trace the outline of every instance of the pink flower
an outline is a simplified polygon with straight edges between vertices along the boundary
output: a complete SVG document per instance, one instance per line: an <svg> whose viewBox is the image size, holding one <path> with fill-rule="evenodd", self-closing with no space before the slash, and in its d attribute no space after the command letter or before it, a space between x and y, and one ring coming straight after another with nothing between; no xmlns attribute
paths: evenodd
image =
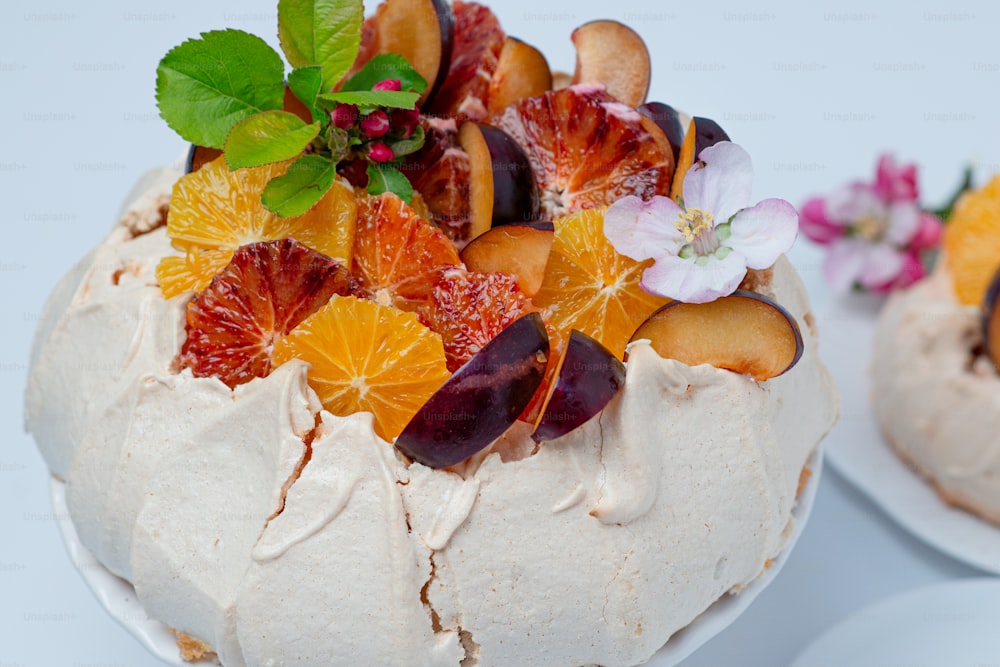
<svg viewBox="0 0 1000 667"><path fill-rule="evenodd" d="M835 290L844 291L856 286L876 292L884 292L906 286L923 277L925 271L919 252L937 247L941 236L941 221L935 216L920 209L915 165L898 165L892 157L884 154L879 161L874 183L854 182L843 187L826 197L816 197L807 201L800 211L800 229L810 240L830 247L824 263L824 276Z"/></svg>
<svg viewBox="0 0 1000 667"><path fill-rule="evenodd" d="M362 132L369 138L379 138L383 136L388 132L390 125L389 118L387 114L384 110L378 109L366 115L361 120L360 127Z"/></svg>
<svg viewBox="0 0 1000 667"><path fill-rule="evenodd" d="M373 91L401 91L401 79L387 79L377 82L373 87Z"/></svg>
<svg viewBox="0 0 1000 667"><path fill-rule="evenodd" d="M340 103L330 112L332 124L339 129L349 129L354 125L358 118L358 108L354 105Z"/></svg>
<svg viewBox="0 0 1000 667"><path fill-rule="evenodd" d="M622 198L610 206L604 217L604 233L618 252L638 261L653 259L654 264L644 270L640 284L647 292L690 303L704 303L732 293L744 278L748 269L766 269L791 248L797 233L797 214L790 203L777 199L766 199L751 206L752 163L747 152L735 143L724 141L703 150L684 180L682 204L661 195L645 201L633 195Z"/></svg>
<svg viewBox="0 0 1000 667"><path fill-rule="evenodd" d="M388 146L381 142L373 142L368 147L368 151L367 155L369 160L373 162L384 162L392 160L395 156L393 150Z"/></svg>

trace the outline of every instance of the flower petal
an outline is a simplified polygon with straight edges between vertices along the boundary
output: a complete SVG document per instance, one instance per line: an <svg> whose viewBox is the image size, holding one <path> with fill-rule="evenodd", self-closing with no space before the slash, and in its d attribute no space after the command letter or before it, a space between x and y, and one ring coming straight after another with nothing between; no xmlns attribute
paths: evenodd
<svg viewBox="0 0 1000 667"><path fill-rule="evenodd" d="M799 215L791 204L781 199L765 199L754 206L738 212L731 223L731 236L725 244L746 258L746 265L753 269L764 269L772 266L779 257L791 249L797 235Z"/></svg>
<svg viewBox="0 0 1000 667"><path fill-rule="evenodd" d="M869 244L863 256L863 264L857 280L867 289L876 289L898 278L905 268L904 253L886 244Z"/></svg>
<svg viewBox="0 0 1000 667"><path fill-rule="evenodd" d="M911 239L910 246L911 250L920 250L934 248L940 243L943 232L943 226L941 221L936 215L927 212L923 212L920 217L920 226L915 236Z"/></svg>
<svg viewBox="0 0 1000 667"><path fill-rule="evenodd" d="M638 261L665 255L676 255L685 241L683 235L676 229L675 222L682 212L676 203L667 197L655 196L649 201L645 202L637 196L630 195L613 203L606 212L604 218L604 233L617 252Z"/></svg>
<svg viewBox="0 0 1000 667"><path fill-rule="evenodd" d="M698 160L685 176L683 187L684 205L686 209L697 208L713 214L716 224L726 223L730 217L749 204L752 190L752 163L749 154L739 145L724 140L703 150L699 156Z"/></svg>
<svg viewBox="0 0 1000 667"><path fill-rule="evenodd" d="M885 233L885 239L896 246L906 246L916 235L920 229L921 221L921 213L917 204L911 201L897 202L889 205L887 213L887 229Z"/></svg>
<svg viewBox="0 0 1000 667"><path fill-rule="evenodd" d="M826 214L826 203L824 198L814 197L806 202L800 209L799 218L799 228L809 239L818 244L827 244L844 235L846 228L829 219Z"/></svg>
<svg viewBox="0 0 1000 667"><path fill-rule="evenodd" d="M886 205L877 195L870 185L863 183L852 183L835 191L828 197L826 205L826 212L831 220L846 227L852 226L862 219L867 218L883 218L886 214Z"/></svg>
<svg viewBox="0 0 1000 667"><path fill-rule="evenodd" d="M874 190L884 201L889 202L901 201L916 202L919 197L915 164L898 165L891 154L883 154L879 159Z"/></svg>
<svg viewBox="0 0 1000 667"><path fill-rule="evenodd" d="M824 261L823 269L825 278L833 290L841 293L846 292L857 282L865 262L866 247L868 244L859 239L851 238L843 238L833 242Z"/></svg>
<svg viewBox="0 0 1000 667"><path fill-rule="evenodd" d="M673 255L657 259L655 263L644 271L641 286L651 293L689 303L705 303L733 293L746 275L746 266L742 257L734 251L721 261L713 256L707 257L708 261L704 266L700 266L692 259L682 259Z"/></svg>

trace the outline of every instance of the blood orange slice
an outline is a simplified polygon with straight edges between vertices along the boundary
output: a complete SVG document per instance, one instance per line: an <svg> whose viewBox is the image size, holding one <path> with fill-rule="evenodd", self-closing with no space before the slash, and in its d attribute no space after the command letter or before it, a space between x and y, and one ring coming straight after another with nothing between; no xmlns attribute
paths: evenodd
<svg viewBox="0 0 1000 667"><path fill-rule="evenodd" d="M323 305L336 293L347 294L355 286L346 269L336 261L312 250L292 239L248 244L237 250L229 263L187 307L187 336L179 358L179 367L190 368L196 377L215 376L231 387L268 375L272 366L272 353L275 342Z"/></svg>
<svg viewBox="0 0 1000 667"><path fill-rule="evenodd" d="M415 310L430 299L431 293L447 269L463 266L454 244L439 230L418 215L397 196L388 193L375 197L364 197L358 201L357 229L353 253L352 273L358 280L365 295L383 305L392 305L404 310Z"/></svg>
<svg viewBox="0 0 1000 667"><path fill-rule="evenodd" d="M653 312L670 300L649 294L639 286L642 272L652 261L638 262L618 253L604 235L603 226L605 208L586 210L554 221L555 234L542 285L532 301L548 315L548 322L560 332L560 337L568 340L571 330L576 329L599 341L621 360L626 346L634 331Z"/></svg>
<svg viewBox="0 0 1000 667"><path fill-rule="evenodd" d="M447 272L431 292L430 299L419 311L421 320L442 337L449 370L453 372L469 360L499 333L523 315L536 310L521 290L515 277L504 273L478 273L458 269Z"/></svg>
<svg viewBox="0 0 1000 667"><path fill-rule="evenodd" d="M277 364L296 357L310 363L309 382L326 410L341 417L367 410L373 414L375 431L381 437L389 441L396 437L427 400L449 378L441 338L419 322L415 314L407 313L366 300L337 296L276 344L274 355Z"/></svg>
<svg viewBox="0 0 1000 667"><path fill-rule="evenodd" d="M674 169L673 152L663 132L649 119L609 96L600 86L579 85L522 100L506 108L495 123L523 147L530 161L542 199L543 214L551 219L586 209L606 206L627 195L636 195L645 199L669 191Z"/></svg>
<svg viewBox="0 0 1000 667"><path fill-rule="evenodd" d="M453 48L447 74L441 87L431 99L428 111L432 114L476 120L485 120L488 115L486 103L492 78L497 67L505 39L505 35L495 15L483 5L455 0L451 6L455 21Z"/></svg>
<svg viewBox="0 0 1000 667"><path fill-rule="evenodd" d="M461 247L470 235L471 202L470 197L470 159L458 141L458 127L454 119L447 119L424 117L421 122L425 132L425 144L420 150L406 158L404 171L413 186L421 195L431 214L430 220Z"/></svg>

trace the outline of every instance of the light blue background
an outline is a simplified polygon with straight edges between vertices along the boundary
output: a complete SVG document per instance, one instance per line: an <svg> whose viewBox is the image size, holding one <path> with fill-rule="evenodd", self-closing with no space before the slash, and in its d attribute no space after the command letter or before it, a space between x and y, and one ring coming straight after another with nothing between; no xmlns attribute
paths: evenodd
<svg viewBox="0 0 1000 667"><path fill-rule="evenodd" d="M29 436L22 432L22 396L31 337L45 299L59 277L109 230L122 196L140 172L178 157L186 146L158 119L153 97L156 61L173 45L204 30L237 26L275 41L274 2L181 0L137 4L115 0L86 3L58 0L16 4L7 0L0 9L0 294L4 320L0 334L0 667L154 665L144 649L105 615L70 564L52 518L46 469ZM554 69L573 70L574 55L568 34L578 25L595 18L615 18L634 25L647 40L654 59L652 98L718 121L755 157L755 199L781 196L799 205L808 194L826 191L850 178L871 176L877 154L886 149L918 164L926 202L937 203L955 186L962 166L973 161L981 178L1000 169L1000 53L996 48L1000 11L992 2L885 2L620 2L501 0L494 8L509 33L542 47ZM922 546L888 521L828 468L811 523L781 576L739 621L685 663L685 667L770 667L786 664L825 627L869 602L922 583L977 574ZM801 242L792 256L818 303L828 298L818 274L819 254ZM865 341L858 341L858 355L868 354Z"/></svg>

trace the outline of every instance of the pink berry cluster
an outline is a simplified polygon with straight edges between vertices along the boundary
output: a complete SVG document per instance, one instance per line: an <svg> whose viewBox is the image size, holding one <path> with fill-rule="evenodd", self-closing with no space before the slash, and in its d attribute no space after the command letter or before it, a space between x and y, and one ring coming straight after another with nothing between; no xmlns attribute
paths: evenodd
<svg viewBox="0 0 1000 667"><path fill-rule="evenodd" d="M419 110L395 109L387 110L379 108L362 115L356 105L340 103L330 112L331 120L335 127L359 138L361 143L357 150L367 160L380 163L393 160L396 156L391 145L393 140L408 139L412 136L419 123ZM401 91L401 79L385 79L375 84L371 90L378 91Z"/></svg>

